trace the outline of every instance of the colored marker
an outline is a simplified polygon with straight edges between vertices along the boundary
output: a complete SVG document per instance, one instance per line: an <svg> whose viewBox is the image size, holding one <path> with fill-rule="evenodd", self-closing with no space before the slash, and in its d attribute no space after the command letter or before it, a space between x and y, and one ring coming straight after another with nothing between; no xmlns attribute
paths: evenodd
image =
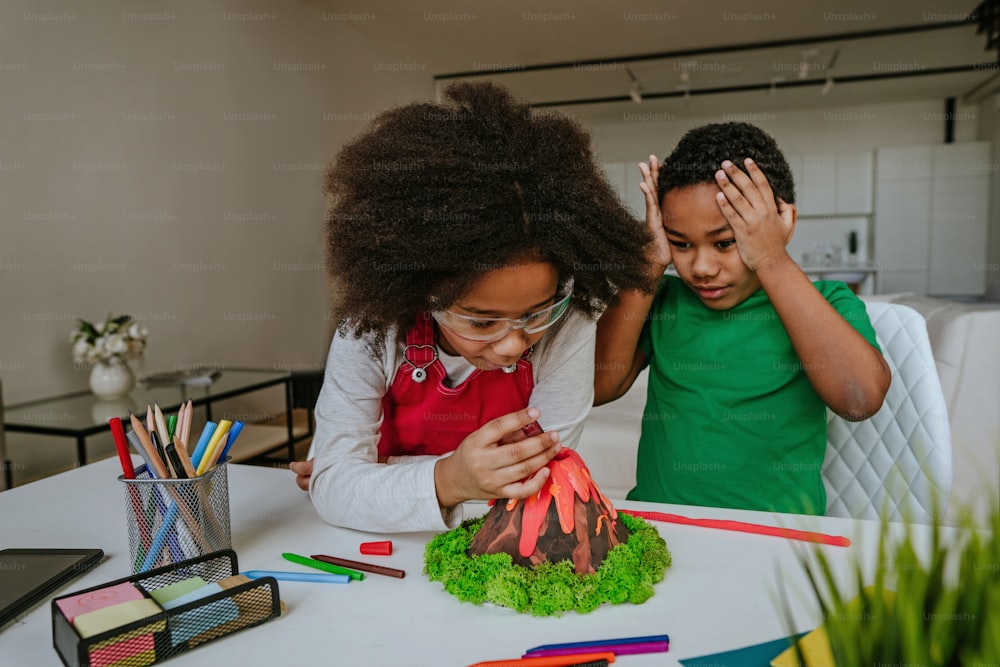
<svg viewBox="0 0 1000 667"><path fill-rule="evenodd" d="M214 421L207 421L197 443L191 458L193 466L197 469L205 453L212 436L217 425Z"/></svg>
<svg viewBox="0 0 1000 667"><path fill-rule="evenodd" d="M233 424L228 434L224 449L221 452L217 460L224 461L228 453L232 447L240 433L244 427L244 422L236 420Z"/></svg>
<svg viewBox="0 0 1000 667"><path fill-rule="evenodd" d="M353 569L361 571L399 578L404 578L406 574L404 570L341 558L319 554L314 554L311 558L319 561L330 564Z"/></svg>
<svg viewBox="0 0 1000 667"><path fill-rule="evenodd" d="M577 648L594 647L620 644L633 644L655 642L665 642L669 643L669 637L666 633L661 635L641 636L637 637L619 638L562 643L537 646L527 650L526 653L533 653L539 651L570 648Z"/></svg>
<svg viewBox="0 0 1000 667"><path fill-rule="evenodd" d="M582 651L595 650L610 651L617 655L629 655L664 652L669 651L669 641L659 641L603 644L598 646L557 648L534 650L524 654L524 657L567 656L577 655Z"/></svg>
<svg viewBox="0 0 1000 667"><path fill-rule="evenodd" d="M599 664L602 660L612 664L615 660L615 653L606 651L605 652L583 653L564 656L547 656L518 658L480 662L468 667L569 667L575 665L595 663Z"/></svg>
<svg viewBox="0 0 1000 667"><path fill-rule="evenodd" d="M364 579L364 574L358 571L321 561L317 559L309 558L292 553L283 553L282 557L291 562L336 574L346 575L355 580L360 581Z"/></svg>
<svg viewBox="0 0 1000 667"><path fill-rule="evenodd" d="M347 584L352 580L349 576L340 574L287 572L281 571L255 570L251 570L240 573L250 578L255 579L269 577L282 581L292 581L318 583L330 583Z"/></svg>

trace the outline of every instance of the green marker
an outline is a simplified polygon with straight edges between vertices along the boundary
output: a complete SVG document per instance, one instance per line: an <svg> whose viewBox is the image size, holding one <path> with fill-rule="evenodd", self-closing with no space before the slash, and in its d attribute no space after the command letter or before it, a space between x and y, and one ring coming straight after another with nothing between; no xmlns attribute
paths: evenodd
<svg viewBox="0 0 1000 667"><path fill-rule="evenodd" d="M361 572L299 555L292 553L283 553L282 557L291 562L310 567L331 573L347 575L354 580L360 581L364 579L365 575Z"/></svg>

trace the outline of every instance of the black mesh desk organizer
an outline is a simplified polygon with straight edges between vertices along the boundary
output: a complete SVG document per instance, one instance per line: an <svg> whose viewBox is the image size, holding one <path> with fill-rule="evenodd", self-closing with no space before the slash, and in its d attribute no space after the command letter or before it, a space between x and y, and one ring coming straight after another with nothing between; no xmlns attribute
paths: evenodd
<svg viewBox="0 0 1000 667"><path fill-rule="evenodd" d="M269 577L251 580L175 608L158 613L83 639L55 602L60 599L75 596L130 581L149 597L149 592L197 575L209 584L238 574L237 556L233 550L222 550L55 598L51 603L54 647L66 667L87 667L112 664L116 667L137 667L156 663L237 631L258 625L280 615L281 609L277 580ZM218 612L220 605L236 605L238 617L221 623ZM182 627L185 640L178 642L176 633Z"/></svg>

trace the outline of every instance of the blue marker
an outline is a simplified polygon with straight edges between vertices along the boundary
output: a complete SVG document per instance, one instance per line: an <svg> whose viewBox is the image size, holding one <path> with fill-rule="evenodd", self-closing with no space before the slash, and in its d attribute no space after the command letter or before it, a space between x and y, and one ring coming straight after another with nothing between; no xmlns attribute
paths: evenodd
<svg viewBox="0 0 1000 667"><path fill-rule="evenodd" d="M193 467L197 470L202 458L204 455L217 424L211 421L207 421L200 436L191 458Z"/></svg>
<svg viewBox="0 0 1000 667"><path fill-rule="evenodd" d="M233 423L227 436L227 441L223 450L217 460L219 462L225 461L227 455L244 426L243 422L238 420Z"/></svg>
<svg viewBox="0 0 1000 667"><path fill-rule="evenodd" d="M264 577L272 577L277 580L284 581L294 581L318 583L334 583L345 584L349 583L351 579L348 575L336 574L291 572L281 571L255 570L251 570L240 573L252 579L256 579Z"/></svg>

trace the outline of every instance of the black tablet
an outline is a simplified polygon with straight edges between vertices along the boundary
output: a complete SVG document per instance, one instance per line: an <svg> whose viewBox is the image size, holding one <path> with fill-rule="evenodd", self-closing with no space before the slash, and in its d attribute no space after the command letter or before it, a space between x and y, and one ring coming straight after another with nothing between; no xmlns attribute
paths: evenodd
<svg viewBox="0 0 1000 667"><path fill-rule="evenodd" d="M68 581L85 573L99 562L105 553L100 549L70 549L48 548L20 549L11 548L0 550L0 627L4 626L42 600Z"/></svg>

